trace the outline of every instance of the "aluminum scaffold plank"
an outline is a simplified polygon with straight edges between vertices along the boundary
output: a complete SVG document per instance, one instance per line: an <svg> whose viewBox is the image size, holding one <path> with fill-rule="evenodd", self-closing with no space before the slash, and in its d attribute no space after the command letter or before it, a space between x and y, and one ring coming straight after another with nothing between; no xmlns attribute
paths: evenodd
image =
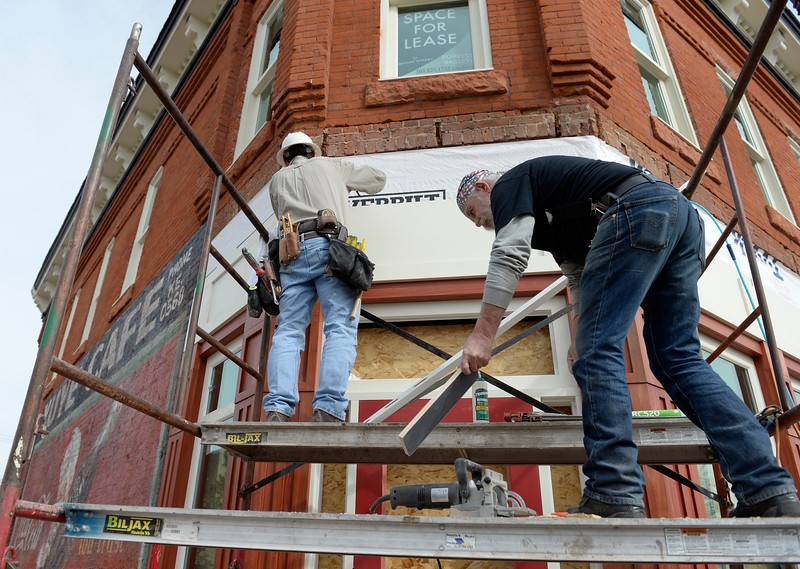
<svg viewBox="0 0 800 569"><path fill-rule="evenodd" d="M608 519L581 517L483 518L479 517L440 517L223 511L66 504L62 506L65 524L64 535L68 537L158 544L391 557L454 558L460 559L600 562L623 563L792 563L800 561L800 530L796 520L786 518L730 519Z"/></svg>
<svg viewBox="0 0 800 569"><path fill-rule="evenodd" d="M465 457L482 464L581 464L587 459L583 445L581 417L572 416L550 416L542 421L490 423L440 423L410 458L404 451L397 437L406 424L392 423L280 423L246 422L201 424L201 444L216 445L245 460L267 462L410 464L452 464L456 458ZM705 434L685 417L637 417L633 419L635 441L639 448L639 462L643 464L699 464L715 462Z"/></svg>

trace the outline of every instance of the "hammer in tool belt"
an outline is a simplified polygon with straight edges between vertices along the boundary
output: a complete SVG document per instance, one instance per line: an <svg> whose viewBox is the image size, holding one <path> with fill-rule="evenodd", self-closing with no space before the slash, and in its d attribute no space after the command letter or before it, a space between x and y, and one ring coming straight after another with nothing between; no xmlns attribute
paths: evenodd
<svg viewBox="0 0 800 569"><path fill-rule="evenodd" d="M359 290L349 316L349 320L353 320L355 319L360 308L364 290ZM353 235L349 235L346 240L346 243L364 252L366 245L366 238L360 241L358 241L357 237Z"/></svg>
<svg viewBox="0 0 800 569"><path fill-rule="evenodd" d="M270 291L276 305L279 305L278 297L281 293L281 288L278 283L278 279L271 262L267 258L262 266L258 262L246 248L242 248L242 254L251 267L256 273L257 277L267 286Z"/></svg>

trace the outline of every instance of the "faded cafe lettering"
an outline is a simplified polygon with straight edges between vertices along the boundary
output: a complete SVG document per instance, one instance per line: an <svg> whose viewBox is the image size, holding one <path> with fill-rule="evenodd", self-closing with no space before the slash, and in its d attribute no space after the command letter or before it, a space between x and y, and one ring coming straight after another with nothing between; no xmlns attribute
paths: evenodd
<svg viewBox="0 0 800 569"><path fill-rule="evenodd" d="M143 349L160 333L188 312L196 283L203 232L202 227L121 316L78 364L81 369L112 382L120 379L115 372L120 363L131 359ZM49 397L45 406L46 423L51 430L67 415L89 397L92 391L72 381L66 381Z"/></svg>

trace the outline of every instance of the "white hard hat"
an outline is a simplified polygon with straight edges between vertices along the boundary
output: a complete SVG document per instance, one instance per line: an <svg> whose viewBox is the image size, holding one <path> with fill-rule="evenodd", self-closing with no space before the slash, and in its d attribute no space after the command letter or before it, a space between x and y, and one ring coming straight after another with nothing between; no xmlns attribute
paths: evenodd
<svg viewBox="0 0 800 569"><path fill-rule="evenodd" d="M310 137L301 131L297 131L288 134L284 139L276 158L278 162L281 166L287 166L283 156L285 150L292 146L299 145L306 145L312 148L315 156L321 156L321 149L314 143Z"/></svg>

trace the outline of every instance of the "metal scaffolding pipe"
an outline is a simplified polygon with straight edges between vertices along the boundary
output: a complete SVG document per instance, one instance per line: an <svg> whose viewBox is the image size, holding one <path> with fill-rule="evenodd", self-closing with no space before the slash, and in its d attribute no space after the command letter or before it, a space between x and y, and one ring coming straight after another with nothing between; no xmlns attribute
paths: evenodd
<svg viewBox="0 0 800 569"><path fill-rule="evenodd" d="M711 363L729 347L737 337L739 337L762 313L761 307L759 306L749 314L747 318L727 337L725 341L720 344L706 359L706 363Z"/></svg>
<svg viewBox="0 0 800 569"><path fill-rule="evenodd" d="M259 382L263 382L263 375L258 371L247 363L237 356L224 345L210 334L205 331L201 328L197 327L196 332L202 339L212 345L220 352L246 371Z"/></svg>
<svg viewBox="0 0 800 569"><path fill-rule="evenodd" d="M724 244L725 244L727 238L732 232L738 221L738 216L734 215L731 220L723 231L720 237L713 247L711 252L706 256L705 265L703 272L707 269L711 262Z"/></svg>
<svg viewBox="0 0 800 569"><path fill-rule="evenodd" d="M66 523L64 508L56 505L51 505L19 500L14 509L14 515L18 517L28 518L43 521L48 521L62 523Z"/></svg>
<svg viewBox="0 0 800 569"><path fill-rule="evenodd" d="M691 197L699 184L740 102L750 81L756 70L770 38L780 19L788 0L775 0L771 4L745 61L742 70L733 87L726 104L689 181L683 193L687 198Z"/></svg>
<svg viewBox="0 0 800 569"><path fill-rule="evenodd" d="M249 285L239 274L236 270L218 250L211 244L209 251L210 253L220 264L234 279L245 291L249 291Z"/></svg>
<svg viewBox="0 0 800 569"><path fill-rule="evenodd" d="M134 64L144 79L153 90L175 122L215 174L221 177L223 184L231 196L265 241L269 240L269 233L243 198L222 168L192 128L175 103L162 87L157 78L144 59L137 52Z"/></svg>
<svg viewBox="0 0 800 569"><path fill-rule="evenodd" d="M60 359L54 358L52 364L52 371L59 374L96 392L144 414L156 419L189 434L199 438L201 434L200 426L195 423L190 422L179 416L169 412L102 379Z"/></svg>
<svg viewBox="0 0 800 569"><path fill-rule="evenodd" d="M789 409L792 405L791 398L788 394L779 355L771 317L757 261L755 257L749 226L735 176L723 137L720 137L720 150L730 185L737 216L747 258L760 310L764 333L775 379L780 402L783 409Z"/></svg>
<svg viewBox="0 0 800 569"><path fill-rule="evenodd" d="M2 510L0 514L0 549L5 550L9 543L12 526L11 510L21 494L21 488L27 476L35 435L37 419L46 381L54 355L57 336L60 330L75 278L84 240L89 226L91 213L102 172L111 144L113 133L126 92L132 64L137 54L142 25L135 23L126 44L110 97L90 168L82 190L71 233L65 248L66 252L60 277L50 305L25 400L2 482Z"/></svg>
<svg viewBox="0 0 800 569"><path fill-rule="evenodd" d="M181 357L178 378L178 390L179 395L177 403L183 400L190 379L196 332L198 325L201 300L208 263L208 259L221 186L221 176L216 176L212 190L206 223L206 227L195 289Z"/></svg>

